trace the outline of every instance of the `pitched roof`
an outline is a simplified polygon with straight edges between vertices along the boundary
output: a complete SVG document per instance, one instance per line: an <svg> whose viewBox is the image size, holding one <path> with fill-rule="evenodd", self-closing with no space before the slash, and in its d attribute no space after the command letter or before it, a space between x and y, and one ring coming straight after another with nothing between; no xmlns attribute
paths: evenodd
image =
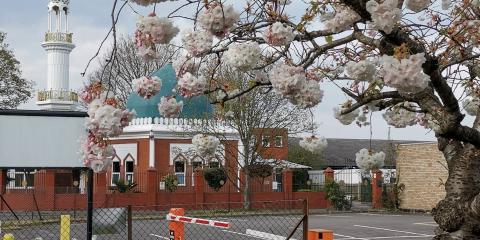
<svg viewBox="0 0 480 240"><path fill-rule="evenodd" d="M328 145L322 156L323 159L318 160L322 162L322 166L335 168L356 167L355 158L355 154L361 149L370 147L370 139L346 139L328 138ZM385 165L387 167L393 167L396 165L395 156L396 145L408 143L421 143L421 141L395 140L387 140L371 139L371 148L375 151L382 151L386 154ZM298 145L300 138L290 138L289 146Z"/></svg>

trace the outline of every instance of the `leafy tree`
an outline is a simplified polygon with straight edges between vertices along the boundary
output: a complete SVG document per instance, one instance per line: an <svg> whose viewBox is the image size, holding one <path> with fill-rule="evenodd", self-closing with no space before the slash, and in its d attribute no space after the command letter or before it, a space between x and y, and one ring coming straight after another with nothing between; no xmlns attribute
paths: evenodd
<svg viewBox="0 0 480 240"><path fill-rule="evenodd" d="M6 33L0 31L0 109L11 109L15 108L19 105L28 101L32 94L33 83L21 77L20 63L15 57L12 50L8 49L9 45L5 41L6 37Z"/></svg>
<svg viewBox="0 0 480 240"><path fill-rule="evenodd" d="M120 107L124 107L132 90L132 80L149 75L171 61L177 54L175 50L177 48L170 46L160 46L156 49L161 57L153 61L146 62L142 58L138 56L138 51L135 44L134 38L131 36L121 36L117 41L116 45L109 51L99 59L100 65L89 76L89 81L94 81L101 80L102 85L106 86L107 90L113 92L117 99ZM118 64L110 64L111 53L115 48L115 62Z"/></svg>
<svg viewBox="0 0 480 240"><path fill-rule="evenodd" d="M313 153L309 151L308 151L296 144L289 144L288 156L288 160L292 162L312 167L312 170L318 170L322 169L323 154L324 153Z"/></svg>
<svg viewBox="0 0 480 240"><path fill-rule="evenodd" d="M191 27L196 29L195 34L188 32L182 37L184 49L193 57L213 59L218 70L226 66L235 68L242 72L251 70L260 72L254 82L249 80L232 89L224 85L216 70L211 74L200 76L187 75L189 80L208 79L208 85L204 93L211 96L212 102L223 104L230 100L236 101L256 89L273 89L279 96L300 107L309 108L319 104L322 98L319 81L332 81L341 93L349 98L334 111L334 117L347 126L355 121L361 124L366 122L365 113L385 111L384 118L390 125L400 128L418 124L433 130L438 141L438 149L443 153L448 164L449 176L445 184L446 196L432 211L435 220L439 225L435 239L478 239L480 235L480 139L480 93L479 78L480 36L478 32L480 15L480 5L478 0L453 1L445 0L407 0L403 1L391 0L286 1L282 0L252 0L245 4L233 4L239 1L214 1L193 0L183 4L167 15L183 19L182 26L191 19ZM162 28L152 28L153 33L161 42L175 32L172 26L158 20L158 25L170 27L169 32ZM154 11L158 1L153 0L145 1L133 0L144 6L151 6ZM467 113L475 118L472 124L464 120ZM144 37L144 44L156 45L150 38ZM374 149L369 149L363 156L370 159ZM187 88L191 82L183 81ZM114 0L114 11L118 0ZM245 109L253 106L245 104Z"/></svg>

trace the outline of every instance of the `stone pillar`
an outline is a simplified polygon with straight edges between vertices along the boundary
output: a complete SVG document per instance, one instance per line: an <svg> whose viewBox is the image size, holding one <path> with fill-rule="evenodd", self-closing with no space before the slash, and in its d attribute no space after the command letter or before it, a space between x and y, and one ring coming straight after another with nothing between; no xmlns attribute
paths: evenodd
<svg viewBox="0 0 480 240"><path fill-rule="evenodd" d="M98 173L94 174L94 181L93 185L94 191L93 197L94 207L108 207L106 202L107 194L107 174L105 173Z"/></svg>
<svg viewBox="0 0 480 240"><path fill-rule="evenodd" d="M334 170L332 168L328 167L324 170L324 184L335 181L334 180ZM332 204L331 201L327 200L326 203L326 207L329 208L333 205ZM325 199L326 197L326 192L325 194Z"/></svg>
<svg viewBox="0 0 480 240"><path fill-rule="evenodd" d="M372 171L373 176L372 179L372 185L371 183L372 189L372 208L376 209L383 208L382 193L382 187L383 183L382 172L377 169Z"/></svg>
<svg viewBox="0 0 480 240"><path fill-rule="evenodd" d="M0 170L0 194L4 194L6 190L6 188L7 182L6 184L7 176L7 171L5 170ZM1 203L0 205L0 210L1 208Z"/></svg>
<svg viewBox="0 0 480 240"><path fill-rule="evenodd" d="M293 172L292 170L287 168L283 170L282 175L283 179L282 180L284 196L285 201L286 200L291 200L293 197L292 190L293 192Z"/></svg>
<svg viewBox="0 0 480 240"><path fill-rule="evenodd" d="M148 200L147 203L151 206L159 205L157 203L157 192L159 188L159 184L157 174L157 170L154 168L149 168L147 171L147 181L146 192Z"/></svg>
<svg viewBox="0 0 480 240"><path fill-rule="evenodd" d="M195 172L195 198L196 208L201 209L201 207L205 201L204 197L204 193L205 187L204 185L205 183L203 175L203 170L201 169L197 169Z"/></svg>
<svg viewBox="0 0 480 240"><path fill-rule="evenodd" d="M325 180L324 178L325 183L329 182L330 181L334 181L334 170L331 168L329 167L324 170L324 176Z"/></svg>
<svg viewBox="0 0 480 240"><path fill-rule="evenodd" d="M55 210L55 170L49 169L47 170L40 170L36 175L35 173L34 188L35 194L38 205L39 208L43 210Z"/></svg>

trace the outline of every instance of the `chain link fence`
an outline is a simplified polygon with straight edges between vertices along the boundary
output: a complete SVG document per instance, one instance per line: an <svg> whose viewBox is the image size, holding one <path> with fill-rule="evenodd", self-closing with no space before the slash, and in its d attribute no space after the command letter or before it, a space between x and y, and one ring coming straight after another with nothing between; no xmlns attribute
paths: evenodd
<svg viewBox="0 0 480 240"><path fill-rule="evenodd" d="M236 202L195 205L179 205L175 204L160 206L131 206L112 208L96 208L93 212L93 238L98 240L105 239L136 239L140 240L151 239L173 239L170 234L182 235L182 239L210 240L215 239L285 239L289 236L293 239L304 239L304 232L308 222L308 215L307 202L303 200L285 201L251 202L248 209L245 204ZM49 240L58 239L62 240L87 239L86 210L66 211L32 211L0 212L0 222L1 235L12 234L16 240ZM184 210L185 219L197 218L199 223L182 223L183 233L177 229L173 234L169 225L173 222L166 219L172 208L180 208ZM213 220L230 224L228 228L213 227Z"/></svg>

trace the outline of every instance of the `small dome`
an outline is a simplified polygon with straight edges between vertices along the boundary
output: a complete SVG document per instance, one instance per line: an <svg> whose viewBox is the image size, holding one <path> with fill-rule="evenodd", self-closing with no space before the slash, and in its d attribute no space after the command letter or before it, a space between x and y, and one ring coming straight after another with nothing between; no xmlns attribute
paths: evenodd
<svg viewBox="0 0 480 240"><path fill-rule="evenodd" d="M171 64L167 64L151 75L154 76L158 76L162 81L161 91L149 99L144 99L134 92L129 95L126 106L127 110L135 110L138 117L160 117L158 109L158 104L162 96L170 96L174 95L178 101L183 101L184 105L183 110L179 117L186 118L203 118L213 114L213 107L209 102L205 95L188 98L184 98L177 93L172 93L172 91L175 87L177 83L175 72Z"/></svg>

